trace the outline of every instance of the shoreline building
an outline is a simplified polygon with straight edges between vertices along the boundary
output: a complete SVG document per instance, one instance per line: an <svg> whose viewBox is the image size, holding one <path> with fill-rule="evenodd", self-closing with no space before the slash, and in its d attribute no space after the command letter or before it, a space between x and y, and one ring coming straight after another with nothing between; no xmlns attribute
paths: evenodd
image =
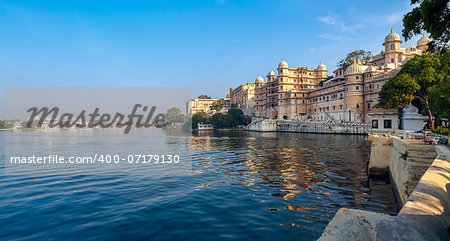
<svg viewBox="0 0 450 241"><path fill-rule="evenodd" d="M382 45L386 48L366 63L355 61L345 69L338 69L334 71L334 77L327 80L327 68L322 62L314 69L303 67L290 67L283 59L278 66L278 76L271 70L266 77L266 81L259 75L254 84L242 85L235 89L230 89L230 95L231 103L236 103L241 108L245 107L257 117L263 117L272 119L307 120L332 120L366 122L370 121L369 111L378 103L379 93L383 85L398 72L407 61L425 51L430 40L424 35L418 41L416 46L412 45L402 49L400 36L391 29ZM322 86L318 86L321 81L324 81ZM249 94L253 91L254 95Z"/></svg>
<svg viewBox="0 0 450 241"><path fill-rule="evenodd" d="M235 89L231 88L229 90L230 101L230 105L234 104L239 108L243 110L244 114L248 115L252 115L254 113L255 99L255 83L248 83L246 84L242 84L236 88Z"/></svg>
<svg viewBox="0 0 450 241"><path fill-rule="evenodd" d="M208 113L211 112L211 106L213 103L219 101L216 99L206 99L192 98L194 99L189 99L186 104L186 114L189 118L190 117L195 114L200 112L204 112Z"/></svg>

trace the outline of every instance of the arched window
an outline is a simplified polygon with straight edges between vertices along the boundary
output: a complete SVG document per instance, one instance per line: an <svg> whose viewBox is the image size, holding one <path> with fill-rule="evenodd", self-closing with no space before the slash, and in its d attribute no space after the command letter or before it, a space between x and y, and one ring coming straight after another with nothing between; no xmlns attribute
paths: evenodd
<svg viewBox="0 0 450 241"><path fill-rule="evenodd" d="M356 108L359 109L359 104L358 105L357 103Z"/></svg>
<svg viewBox="0 0 450 241"><path fill-rule="evenodd" d="M395 45L392 43L390 46L390 50L394 50L395 49Z"/></svg>

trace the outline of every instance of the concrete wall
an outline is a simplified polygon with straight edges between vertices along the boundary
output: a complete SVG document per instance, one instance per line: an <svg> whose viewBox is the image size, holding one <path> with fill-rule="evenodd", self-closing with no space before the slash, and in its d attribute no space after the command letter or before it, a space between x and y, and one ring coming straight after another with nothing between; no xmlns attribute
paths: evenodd
<svg viewBox="0 0 450 241"><path fill-rule="evenodd" d="M449 191L450 189L450 149L446 146L441 145L431 146L435 151L436 155L430 166L423 175L397 216L391 216L383 214L366 211L343 208L341 208L327 226L319 240L406 240L410 241L417 240L448 240L449 235L448 231L450 227L450 213L449 215L450 201ZM391 174L394 172L393 176L404 175L404 168L408 171L414 169L408 169L409 162L414 162L424 157L420 151L426 151L428 156L430 150L430 146L419 148L417 144L413 144L399 140L393 139L393 145L391 157L392 165L398 165L396 171L390 170ZM395 152L399 152L409 150L413 153L404 160L394 160L397 158ZM406 180L412 177L408 174Z"/></svg>
<svg viewBox="0 0 450 241"><path fill-rule="evenodd" d="M401 207L406 202L409 196L417 185L420 179L428 168L429 168L437 155L432 145L419 144L420 140L411 139L403 140L397 138L393 138L393 144L390 159L389 168L391 177L396 190L397 191L398 203Z"/></svg>
<svg viewBox="0 0 450 241"><path fill-rule="evenodd" d="M252 123L245 127L246 130L253 131L268 131L291 132L316 133L345 134L368 134L371 130L371 125L363 123L346 122L324 121L312 121L290 120L254 120Z"/></svg>
<svg viewBox="0 0 450 241"><path fill-rule="evenodd" d="M377 135L369 134L367 139L372 142L371 145L371 150L369 160L369 174L386 174L389 168L392 150L393 137L384 135Z"/></svg>

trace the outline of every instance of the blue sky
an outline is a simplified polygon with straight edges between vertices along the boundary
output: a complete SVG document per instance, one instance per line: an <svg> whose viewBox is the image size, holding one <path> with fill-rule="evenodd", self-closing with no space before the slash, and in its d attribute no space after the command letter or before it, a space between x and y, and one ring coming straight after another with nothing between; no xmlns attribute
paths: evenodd
<svg viewBox="0 0 450 241"><path fill-rule="evenodd" d="M371 50L374 54L381 51L384 38L392 26L399 35L402 28L401 17L412 8L407 0L351 1L290 0L280 1L204 0L174 1L165 0L151 1L51 1L39 0L33 1L1 0L0 6L0 77L2 92L5 86L192 86L194 96L204 93L217 98L225 96L230 87L235 87L242 83L254 81L258 74L265 76L268 71L275 69L283 56L290 66L302 66L315 67L323 60L330 73L336 68L336 62L350 52L357 49ZM408 44L414 44L420 36L415 36Z"/></svg>

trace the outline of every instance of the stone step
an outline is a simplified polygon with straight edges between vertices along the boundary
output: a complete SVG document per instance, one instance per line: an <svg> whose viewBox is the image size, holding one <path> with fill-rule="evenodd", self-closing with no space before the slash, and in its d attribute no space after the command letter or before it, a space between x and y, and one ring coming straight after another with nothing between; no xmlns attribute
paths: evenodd
<svg viewBox="0 0 450 241"><path fill-rule="evenodd" d="M412 162L405 164L407 165L407 169L408 173L411 172L416 172L420 173L420 172L424 173L431 165L430 163L425 163Z"/></svg>
<svg viewBox="0 0 450 241"><path fill-rule="evenodd" d="M437 155L435 151L434 150L432 151L414 150L409 150L408 153L408 157L411 158L420 158L435 159Z"/></svg>
<svg viewBox="0 0 450 241"><path fill-rule="evenodd" d="M419 181L426 171L427 170L421 171L417 171L409 170L408 173L409 178L408 179L412 181L417 182Z"/></svg>
<svg viewBox="0 0 450 241"><path fill-rule="evenodd" d="M416 182L412 182L414 183L408 183L406 187L406 192L408 196L414 191L418 183Z"/></svg>
<svg viewBox="0 0 450 241"><path fill-rule="evenodd" d="M417 158L408 156L406 159L407 162L424 163L426 163L430 164L436 159L434 158Z"/></svg>

